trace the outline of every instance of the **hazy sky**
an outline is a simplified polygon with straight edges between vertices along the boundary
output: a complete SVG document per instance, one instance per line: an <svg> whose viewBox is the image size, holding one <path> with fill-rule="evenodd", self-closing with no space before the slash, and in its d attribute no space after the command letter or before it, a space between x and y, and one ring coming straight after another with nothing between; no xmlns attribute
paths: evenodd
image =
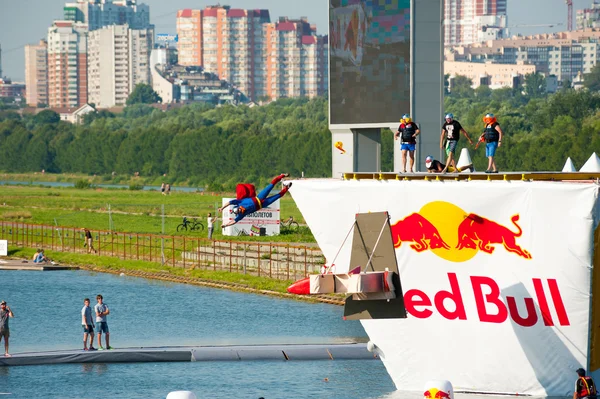
<svg viewBox="0 0 600 399"><path fill-rule="evenodd" d="M24 45L36 43L47 35L47 30L53 20L62 18L62 10L66 0L0 0L0 44L2 48L2 65L3 75L10 77L14 80L24 80ZM151 6L151 22L155 24L157 33L175 33L175 14L178 9L187 8L201 9L219 2L237 8L269 8L272 21L281 16L288 16L294 18L305 16L316 25L319 34L326 34L328 0L156 0L140 0ZM510 32L527 34L566 30L567 8L564 0L508 0L508 25L563 23L563 26L547 27L513 27ZM574 10L589 7L593 0L574 0Z"/></svg>

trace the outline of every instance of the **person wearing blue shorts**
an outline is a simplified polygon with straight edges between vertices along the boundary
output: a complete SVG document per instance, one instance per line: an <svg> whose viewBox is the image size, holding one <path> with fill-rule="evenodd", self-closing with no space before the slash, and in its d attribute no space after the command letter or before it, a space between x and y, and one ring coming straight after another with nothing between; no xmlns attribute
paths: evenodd
<svg viewBox="0 0 600 399"><path fill-rule="evenodd" d="M395 140L401 139L401 147L402 159L401 163L402 167L402 173L406 173L407 152L410 157L409 172L414 172L414 157L416 146L416 137L421 133L416 122L412 121L411 116L405 113L400 121L401 123L395 134Z"/></svg>
<svg viewBox="0 0 600 399"><path fill-rule="evenodd" d="M501 146L503 133L493 113L487 113L483 119L485 125L483 133L480 137L481 141L485 140L486 144L486 156L488 159L488 167L485 173L499 173L494 159L497 148Z"/></svg>
<svg viewBox="0 0 600 399"><path fill-rule="evenodd" d="M84 305L81 312L82 317L83 337L83 351L93 351L97 350L93 347L94 333L94 325L92 315L92 310L90 306L90 299L85 297L84 301ZM88 335L90 339L89 350L87 344L87 343Z"/></svg>
<svg viewBox="0 0 600 399"><path fill-rule="evenodd" d="M106 349L112 349L109 343L109 335L110 337L106 316L110 314L110 311L107 305L103 303L103 299L102 295L96 295L97 303L94 308L96 316L96 325L98 346L98 350L103 350L104 348L102 347L101 338L102 333L106 334L105 335Z"/></svg>

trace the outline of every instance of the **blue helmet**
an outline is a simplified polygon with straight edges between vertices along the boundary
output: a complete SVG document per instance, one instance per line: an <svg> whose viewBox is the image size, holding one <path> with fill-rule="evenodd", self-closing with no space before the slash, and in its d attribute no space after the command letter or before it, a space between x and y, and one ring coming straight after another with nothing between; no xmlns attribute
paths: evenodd
<svg viewBox="0 0 600 399"><path fill-rule="evenodd" d="M448 113L445 115L445 119L453 119L454 117L455 116L451 113Z"/></svg>

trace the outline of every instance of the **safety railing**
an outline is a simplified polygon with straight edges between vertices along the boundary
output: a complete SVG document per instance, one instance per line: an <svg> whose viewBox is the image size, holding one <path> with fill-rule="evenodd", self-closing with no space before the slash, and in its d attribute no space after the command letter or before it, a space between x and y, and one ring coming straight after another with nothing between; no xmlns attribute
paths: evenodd
<svg viewBox="0 0 600 399"><path fill-rule="evenodd" d="M93 230L92 235L92 244L98 255L114 257L125 260L140 260L160 263L168 266L182 268L200 268L208 270L242 273L285 280L295 280L309 274L319 272L325 261L322 253L318 248L272 243L211 240L204 238L192 238L183 236L125 233L110 231ZM76 253L95 253L89 248L85 247L84 231L78 228L0 221L0 239L8 240L8 245L33 248L41 248L54 251Z"/></svg>

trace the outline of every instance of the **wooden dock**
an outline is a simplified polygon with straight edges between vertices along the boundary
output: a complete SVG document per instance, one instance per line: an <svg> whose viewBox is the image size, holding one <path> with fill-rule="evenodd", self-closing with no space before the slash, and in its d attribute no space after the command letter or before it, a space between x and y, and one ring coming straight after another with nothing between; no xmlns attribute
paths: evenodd
<svg viewBox="0 0 600 399"><path fill-rule="evenodd" d="M0 270L19 270L42 271L47 271L70 270L77 270L80 268L76 266L69 266L49 263L34 263L33 261L23 260L10 260L12 259L2 260L0 258Z"/></svg>

